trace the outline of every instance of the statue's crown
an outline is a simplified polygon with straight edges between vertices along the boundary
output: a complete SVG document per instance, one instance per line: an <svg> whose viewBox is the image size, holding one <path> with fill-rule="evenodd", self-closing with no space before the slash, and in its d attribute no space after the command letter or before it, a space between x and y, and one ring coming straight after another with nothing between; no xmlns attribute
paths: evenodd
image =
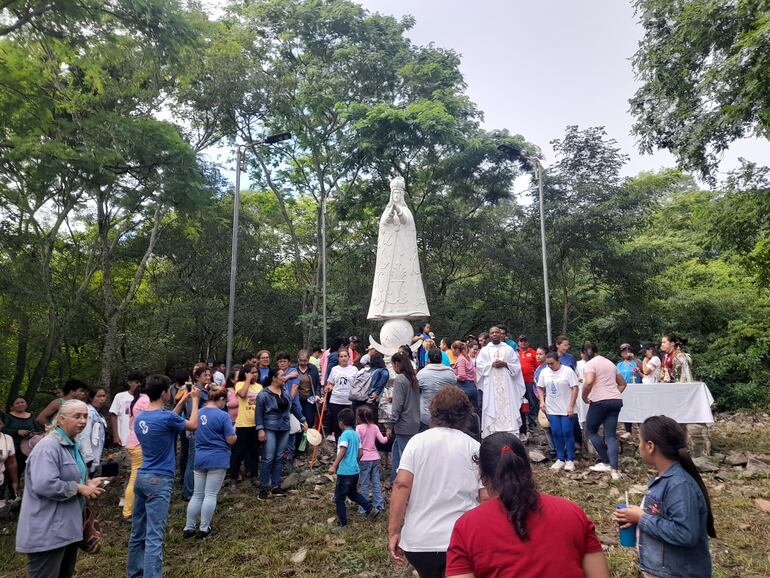
<svg viewBox="0 0 770 578"><path fill-rule="evenodd" d="M401 177L400 176L393 178L390 182L390 187L391 191L396 189L405 190L405 180Z"/></svg>

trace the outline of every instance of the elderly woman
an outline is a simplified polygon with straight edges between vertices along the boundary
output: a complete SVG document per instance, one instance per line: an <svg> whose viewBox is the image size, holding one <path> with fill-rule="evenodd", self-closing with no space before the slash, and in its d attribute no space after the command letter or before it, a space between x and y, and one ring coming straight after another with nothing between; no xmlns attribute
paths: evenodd
<svg viewBox="0 0 770 578"><path fill-rule="evenodd" d="M438 391L430 404L431 428L412 437L401 456L397 476L393 486L389 514L389 549L392 559L399 564L404 564L404 555L422 578L443 577L446 564L446 554L454 524L464 513L479 505L483 489L475 461L481 444L465 433L473 410L469 399L461 389L453 385L446 385Z"/></svg>
<svg viewBox="0 0 770 578"><path fill-rule="evenodd" d="M28 555L27 576L31 578L70 577L74 572L78 548L83 536L83 513L86 498L93 498L104 492L99 486L106 478L88 479L86 465L75 438L85 428L88 418L88 406L80 400L68 400L63 403L46 437L36 445L28 457L26 478L16 538L16 551Z"/></svg>

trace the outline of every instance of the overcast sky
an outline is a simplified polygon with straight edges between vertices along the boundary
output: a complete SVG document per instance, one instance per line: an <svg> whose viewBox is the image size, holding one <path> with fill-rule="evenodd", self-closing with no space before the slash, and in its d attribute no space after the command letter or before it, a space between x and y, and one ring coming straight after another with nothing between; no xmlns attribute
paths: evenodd
<svg viewBox="0 0 770 578"><path fill-rule="evenodd" d="M624 171L628 175L675 164L670 153L659 151L653 155L641 155L630 132L633 120L629 112L628 100L636 90L631 60L642 36L642 28L637 23L630 0L474 0L362 0L362 4L369 10L400 17L408 13L415 17L416 25L409 33L410 40L421 45L431 43L457 51L462 57L461 68L468 86L468 94L484 113L486 129L507 128L542 148L547 166L555 159L549 141L562 136L567 125L576 124L583 128L602 125L631 158ZM719 170L723 173L736 166L738 156L766 164L770 156L770 143L766 140L745 139L735 143L724 156ZM226 0L207 0L211 6L223 5Z"/></svg>
<svg viewBox="0 0 770 578"><path fill-rule="evenodd" d="M631 60L643 33L629 0L475 0L363 0L362 4L370 10L399 17L405 14L414 16L417 23L408 35L417 44L434 42L439 46L453 49L462 55L461 68L468 86L468 94L484 113L486 128L506 128L525 137L543 149L547 164L554 160L549 141L562 136L567 125L576 124L582 127L604 125L608 133L631 158L624 173L631 174L675 164L672 156L666 152L641 156L630 132L633 121L627 100L636 92ZM724 172L737 165L738 156L764 163L770 158L770 143L764 140L745 139L735 143L724 157L719 169Z"/></svg>

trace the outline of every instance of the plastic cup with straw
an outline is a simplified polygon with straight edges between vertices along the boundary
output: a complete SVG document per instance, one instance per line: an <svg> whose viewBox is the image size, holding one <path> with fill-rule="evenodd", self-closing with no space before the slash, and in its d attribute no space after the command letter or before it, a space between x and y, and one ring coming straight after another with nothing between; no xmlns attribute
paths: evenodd
<svg viewBox="0 0 770 578"><path fill-rule="evenodd" d="M619 530L619 542L621 546L628 547L636 547L636 541L637 525L634 524L627 527L621 527ZM625 504L616 504L616 509L626 509L629 505L629 495L627 489L625 492Z"/></svg>

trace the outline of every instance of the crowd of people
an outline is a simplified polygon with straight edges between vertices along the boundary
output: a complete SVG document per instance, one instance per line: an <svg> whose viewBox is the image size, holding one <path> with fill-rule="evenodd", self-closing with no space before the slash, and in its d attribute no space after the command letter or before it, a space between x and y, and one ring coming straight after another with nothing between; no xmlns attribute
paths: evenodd
<svg viewBox="0 0 770 578"><path fill-rule="evenodd" d="M388 507L389 552L396 564L408 560L423 578L438 576L608 576L608 569L591 522L577 504L537 491L526 448L538 429L545 433L555 470L575 470L575 451L599 457L589 469L619 479L617 424L625 388L634 383L692 381L691 359L684 349L686 342L674 335L662 336L659 353L652 343L636 349L623 342L616 362L602 355L593 343L585 341L576 360L566 336L558 336L553 347L531 347L525 334L514 341L504 326L461 339L436 339L427 323L388 360L373 347L363 350L357 337L335 339L327 349L313 348L291 355L266 351L248 354L226 375L225 363L200 364L165 375L128 374L126 390L115 395L104 418L108 392L72 379L36 418L29 413L24 398L16 399L2 420L5 447L0 447L0 480L9 495L17 494L26 470L16 550L28 555L28 576L71 576L83 533L83 513L89 500L98 498L114 474L105 439L125 449L131 469L120 502L122 520L131 526L128 554L128 577L161 577L165 530L177 472L187 509L184 539L204 539L216 532L214 521L218 496L224 485L254 490L259 500L280 499L289 493L281 485L285 472L309 464L308 430L323 432L336 451L327 472L335 475L336 532L349 532L348 499L357 504L359 514L374 519ZM662 417L649 419L639 427L640 457L660 473L649 485L656 501L617 511L617 523L638 525L641 570L649 576L703 576L710 567L706 535L715 535L707 493L686 451L684 429L672 420ZM694 554L704 563L694 575L682 561ZM380 469L383 455L390 457L390 471ZM40 533L52 524L62 531ZM630 423L622 437L631 437Z"/></svg>

